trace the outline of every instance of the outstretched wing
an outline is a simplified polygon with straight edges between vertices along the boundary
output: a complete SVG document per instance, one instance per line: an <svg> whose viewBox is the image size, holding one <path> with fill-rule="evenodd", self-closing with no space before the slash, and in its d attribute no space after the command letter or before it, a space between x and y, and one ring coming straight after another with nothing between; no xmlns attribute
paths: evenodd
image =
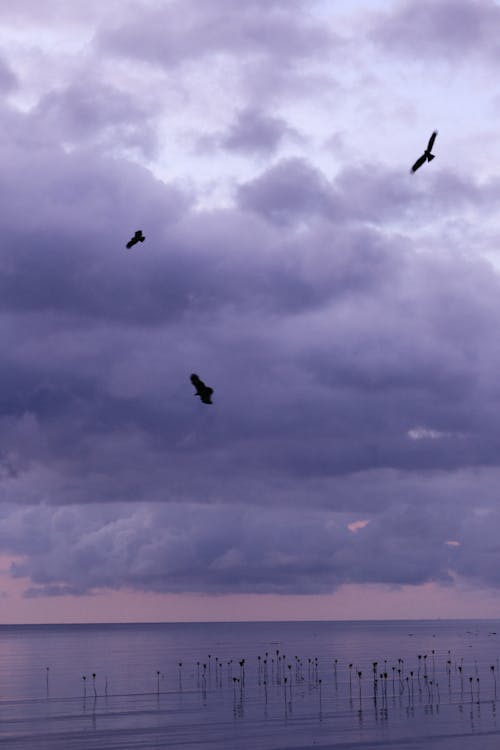
<svg viewBox="0 0 500 750"><path fill-rule="evenodd" d="M427 149L430 153L431 151L433 146L437 135L437 131L434 131L431 136L428 143Z"/></svg>
<svg viewBox="0 0 500 750"><path fill-rule="evenodd" d="M206 386L206 384L201 380L197 374L193 373L190 377L190 379L196 390L196 395L198 395L203 403L208 404L212 404L211 397L215 390L210 387Z"/></svg>
<svg viewBox="0 0 500 750"><path fill-rule="evenodd" d="M411 169L412 172L416 172L425 162L426 160L426 156L424 153L413 165Z"/></svg>
<svg viewBox="0 0 500 750"><path fill-rule="evenodd" d="M192 383L196 390L196 394L203 400L203 395L206 389L205 383L201 380L197 374L193 373L190 377Z"/></svg>
<svg viewBox="0 0 500 750"><path fill-rule="evenodd" d="M204 386L200 394L201 401L206 404L212 404L211 397L214 391L211 387Z"/></svg>
<svg viewBox="0 0 500 750"><path fill-rule="evenodd" d="M135 238L131 238L129 241L128 243L127 241L126 247L130 249L133 245L135 245L137 241Z"/></svg>

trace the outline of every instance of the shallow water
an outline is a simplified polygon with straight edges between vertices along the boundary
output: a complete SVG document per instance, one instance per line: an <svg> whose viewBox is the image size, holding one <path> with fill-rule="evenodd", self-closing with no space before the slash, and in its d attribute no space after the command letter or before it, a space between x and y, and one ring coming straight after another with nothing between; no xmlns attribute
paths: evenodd
<svg viewBox="0 0 500 750"><path fill-rule="evenodd" d="M138 748L220 748L278 750L289 748L386 748L448 750L466 748L489 750L500 746L499 707L495 682L500 671L500 621L411 621L403 622L220 623L56 626L0 626L0 743L5 747L29 749Z"/></svg>

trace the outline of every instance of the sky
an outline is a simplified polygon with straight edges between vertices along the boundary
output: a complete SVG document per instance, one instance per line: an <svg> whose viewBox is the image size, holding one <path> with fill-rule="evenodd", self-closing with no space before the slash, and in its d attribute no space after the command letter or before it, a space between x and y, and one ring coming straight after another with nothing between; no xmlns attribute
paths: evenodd
<svg viewBox="0 0 500 750"><path fill-rule="evenodd" d="M33 622L500 617L500 178L500 84L498 80L500 3L489 0L95 0L18 0L0 9L0 343L0 623ZM212 407L199 402L188 377L195 371L214 391ZM411 173L433 130L438 130L433 162ZM147 239L128 251L124 246L138 228Z"/></svg>

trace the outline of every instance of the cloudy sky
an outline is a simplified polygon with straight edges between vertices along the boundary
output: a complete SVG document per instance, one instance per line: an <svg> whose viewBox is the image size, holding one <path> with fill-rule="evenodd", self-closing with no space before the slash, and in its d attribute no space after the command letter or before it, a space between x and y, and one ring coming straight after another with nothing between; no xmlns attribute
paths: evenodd
<svg viewBox="0 0 500 750"><path fill-rule="evenodd" d="M18 0L0 10L0 337L0 621L43 622L97 620L268 619L500 616L500 82L500 3L488 0L81 0ZM409 170L436 128L435 160L413 175ZM215 389L213 406L204 406L193 394L192 371ZM125 242L140 227L147 241L126 251Z"/></svg>

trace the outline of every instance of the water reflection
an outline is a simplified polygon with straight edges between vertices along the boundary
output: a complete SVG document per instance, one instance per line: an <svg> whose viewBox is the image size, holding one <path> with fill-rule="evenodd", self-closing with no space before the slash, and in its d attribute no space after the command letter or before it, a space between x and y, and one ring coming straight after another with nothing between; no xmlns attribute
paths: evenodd
<svg viewBox="0 0 500 750"><path fill-rule="evenodd" d="M219 742L234 748L247 746L251 736L260 748L273 747L272 733L278 731L282 748L300 741L307 747L313 730L324 743L340 737L354 743L361 729L365 740L441 737L442 747L452 748L451 739L458 731L473 737L496 732L498 658L490 624L465 631L463 624L432 624L412 623L410 636L407 624L315 623L316 638L311 638L311 626L305 623L273 624L190 626L133 626L78 629L64 628L25 630L21 633L0 629L0 683L4 699L0 706L0 735L35 737L42 731L54 738L53 747L71 732L78 746L78 734L85 726L126 736L127 731L140 733L158 732L158 747L171 743L176 732L182 730L184 748ZM214 739L216 731L225 733L222 741Z"/></svg>

